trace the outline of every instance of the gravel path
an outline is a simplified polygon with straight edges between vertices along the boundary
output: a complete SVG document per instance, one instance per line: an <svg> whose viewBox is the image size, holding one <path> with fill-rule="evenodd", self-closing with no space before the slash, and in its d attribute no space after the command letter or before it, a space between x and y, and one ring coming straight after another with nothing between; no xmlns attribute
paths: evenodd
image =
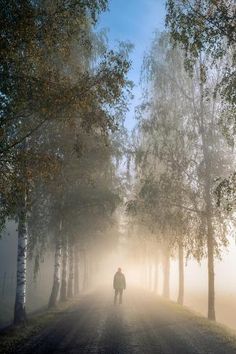
<svg viewBox="0 0 236 354"><path fill-rule="evenodd" d="M70 354L94 353L123 354L139 353L146 354L152 353L175 354L224 354L236 354L236 340L226 335L203 319L197 317L175 305L164 301L151 294L137 290L128 291L124 295L124 302L122 306L112 304L112 293L106 294L99 292L83 296L76 306L61 315L60 319L53 323L39 334L33 337L16 351L17 353L32 354L46 353L55 354L65 353Z"/></svg>

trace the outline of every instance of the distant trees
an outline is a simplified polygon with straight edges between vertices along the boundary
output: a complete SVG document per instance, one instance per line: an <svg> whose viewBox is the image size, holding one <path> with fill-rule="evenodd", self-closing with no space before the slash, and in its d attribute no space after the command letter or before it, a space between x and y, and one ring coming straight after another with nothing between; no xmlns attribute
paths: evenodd
<svg viewBox="0 0 236 354"><path fill-rule="evenodd" d="M95 230L96 209L99 215L102 209L105 221L115 208L118 198L117 193L113 191L114 171L111 176L113 151L108 152L108 146L111 147L110 135L120 124L125 107L124 98L128 90L126 75L129 68L127 57L129 48L124 45L116 50L109 50L102 37L94 32L94 27L100 12L107 8L106 0L96 1L58 1L51 3L40 1L9 1L1 3L1 42L2 46L0 72L1 76L0 93L1 114L0 121L0 224L3 229L7 218L16 218L18 223L18 255L16 301L14 323L26 321L25 307L27 255L34 252L34 246L40 244L40 253L45 252L47 241L46 234L50 231L56 246L53 288L49 303L51 307L55 305L60 285L61 257L64 263L63 274L62 298L66 298L66 293L72 294L72 284L74 262L73 249L81 238L76 233L77 228L83 224L82 215L90 220L94 216L93 225ZM66 283L67 255L67 247L70 251L70 265L69 270L70 284L68 288ZM28 246L30 235L30 249Z"/></svg>
<svg viewBox="0 0 236 354"><path fill-rule="evenodd" d="M80 249L82 259L85 263L83 268L86 270L89 254L93 247L100 232L104 232L111 222L113 213L120 202L119 192L114 172L114 167L111 159L113 155L108 138L103 137L99 134L91 131L89 134L79 134L79 138L80 144L84 144L84 150L83 154L80 158L71 156L70 161L66 160L62 176L55 177L60 179L60 184L63 188L62 199L57 216L53 215L53 220L58 220L62 219L63 242L62 243L63 255L61 293L61 299L65 299L73 295L75 275L74 276L75 262ZM56 239L55 264L54 279L57 283L58 261L58 251L61 241L59 233L55 235ZM49 303L50 306L55 306L57 297L54 293L54 286L53 284L52 295L55 301ZM68 284L66 273L68 271ZM89 276L86 272L86 277ZM88 278L85 285L87 284Z"/></svg>
<svg viewBox="0 0 236 354"><path fill-rule="evenodd" d="M136 157L138 192L134 206L139 209L141 219L143 220L142 214L147 215L146 226L153 232L162 251L162 264L164 280L163 287L163 296L169 297L170 256L176 246L179 250L179 292L178 301L183 304L184 290L184 276L183 272L184 260L183 248L188 236L188 214L192 208L185 202L190 192L187 182L186 170L189 164L190 155L187 141L184 137L185 133L185 124L182 118L188 113L189 107L185 100L183 82L188 86L187 78L178 51L171 51L167 34L163 34L159 39L158 35L153 42L151 50L145 58L144 67L144 77L147 84L147 99L140 111L139 132L139 144L136 148ZM133 205L128 203L128 210Z"/></svg>

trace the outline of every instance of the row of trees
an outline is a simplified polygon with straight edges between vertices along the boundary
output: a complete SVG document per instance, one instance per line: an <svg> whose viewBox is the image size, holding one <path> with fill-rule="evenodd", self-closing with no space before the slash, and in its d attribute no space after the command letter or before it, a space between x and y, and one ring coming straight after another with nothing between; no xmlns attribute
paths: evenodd
<svg viewBox="0 0 236 354"><path fill-rule="evenodd" d="M113 213L121 199L120 182L115 171L115 160L119 160L121 152L122 122L126 107L125 98L129 91L130 84L126 76L130 65L128 59L129 46L122 44L115 50L109 50L105 35L97 32L95 27L99 14L107 8L107 0L52 1L4 1L1 5L1 47L0 116L0 219L1 230L5 227L7 220L14 218L18 225L17 281L14 320L16 324L26 321L26 313L27 257L35 257L35 272L39 269L40 258L47 250L50 245L55 247L54 277L49 306L55 306L59 293L62 300L78 291L78 255L84 255L86 273L85 282L88 282L89 266L89 258L96 262L96 257L91 257L94 248L103 245L103 231L114 222Z"/></svg>
<svg viewBox="0 0 236 354"><path fill-rule="evenodd" d="M163 292L165 296L169 296L169 259L178 249L179 267L179 287L178 302L182 304L184 300L184 257L192 256L199 261L206 256L208 260L208 319L215 320L214 258L219 256L222 248L227 245L232 219L228 213L232 208L233 193L232 174L229 181L228 176L233 173L233 157L229 142L233 142L233 136L230 132L234 131L235 95L235 39L233 5L233 1L181 1L169 0L167 4L167 21L168 33L156 34L149 52L145 57L143 66L144 96L143 103L138 110L138 125L134 134L134 150L136 177L133 195L127 205L127 211L142 228L144 227L153 233L146 242L150 245L155 239L162 254L164 279ZM219 208L225 198L224 207ZM223 178L219 186L219 177Z"/></svg>

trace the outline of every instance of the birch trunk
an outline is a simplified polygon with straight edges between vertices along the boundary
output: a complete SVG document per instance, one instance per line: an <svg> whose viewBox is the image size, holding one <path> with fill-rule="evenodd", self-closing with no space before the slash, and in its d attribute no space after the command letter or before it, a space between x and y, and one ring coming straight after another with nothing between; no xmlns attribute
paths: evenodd
<svg viewBox="0 0 236 354"><path fill-rule="evenodd" d="M62 275L61 284L60 295L60 299L61 301L65 301L67 297L67 271L68 253L68 248L67 243L66 243L63 248L62 255Z"/></svg>
<svg viewBox="0 0 236 354"><path fill-rule="evenodd" d="M27 320L25 307L26 301L26 276L27 254L27 249L28 237L27 228L26 205L26 192L22 199L22 203L20 207L20 211L18 215L19 219L18 226L18 238L17 261L17 276L16 293L14 315L14 324L19 324Z"/></svg>
<svg viewBox="0 0 236 354"><path fill-rule="evenodd" d="M75 265L74 272L74 295L77 296L78 296L80 291L79 286L79 252L78 247L75 248L74 261L74 267Z"/></svg>
<svg viewBox="0 0 236 354"><path fill-rule="evenodd" d="M159 270L159 264L158 259L156 259L155 266L155 272L154 277L155 275L154 282L154 292L157 293L158 293L158 286Z"/></svg>
<svg viewBox="0 0 236 354"><path fill-rule="evenodd" d="M216 320L215 311L215 292L214 279L215 275L214 274L214 238L212 225L212 221L210 217L208 217L207 224L208 229L207 233L207 240L208 260L208 319L215 321Z"/></svg>
<svg viewBox="0 0 236 354"><path fill-rule="evenodd" d="M164 249L163 260L163 297L167 298L168 300L169 296L169 289L170 271L170 260L169 251L167 248L165 251Z"/></svg>
<svg viewBox="0 0 236 354"><path fill-rule="evenodd" d="M215 287L214 283L215 279L214 270L214 244L215 240L213 227L212 220L212 198L211 194L212 178L211 173L212 165L207 137L205 131L205 126L204 121L205 117L204 106L204 96L203 81L200 73L200 120L199 124L202 140L202 145L204 161L205 164L204 197L206 205L206 209L207 235L207 241L208 263L208 319L215 321L216 320L215 311ZM200 55L200 68L202 63ZM200 71L201 74L201 68Z"/></svg>
<svg viewBox="0 0 236 354"><path fill-rule="evenodd" d="M179 259L178 257L179 265L179 285L178 298L177 302L181 305L183 305L184 301L184 254L183 245L181 241L179 244Z"/></svg>
<svg viewBox="0 0 236 354"><path fill-rule="evenodd" d="M147 257L145 260L145 288L148 289L149 283L149 271Z"/></svg>
<svg viewBox="0 0 236 354"><path fill-rule="evenodd" d="M69 268L68 285L68 291L67 293L69 298L72 298L73 296L73 289L74 271L74 250L72 245L70 245L69 248Z"/></svg>
<svg viewBox="0 0 236 354"><path fill-rule="evenodd" d="M143 256L142 261L142 268L140 274L140 282L142 287L145 287L146 285L146 267L145 256Z"/></svg>
<svg viewBox="0 0 236 354"><path fill-rule="evenodd" d="M88 259L86 250L84 250L83 254L84 270L83 283L83 287L84 291L87 290L88 286Z"/></svg>
<svg viewBox="0 0 236 354"><path fill-rule="evenodd" d="M148 277L149 280L148 281L148 284L149 282L148 287L151 292L152 288L152 264L149 260L148 269L148 274L149 272Z"/></svg>
<svg viewBox="0 0 236 354"><path fill-rule="evenodd" d="M61 261L62 250L61 239L61 223L59 229L59 234L57 237L55 254L54 265L54 270L53 285L49 301L48 307L51 308L56 306L59 291L60 283Z"/></svg>

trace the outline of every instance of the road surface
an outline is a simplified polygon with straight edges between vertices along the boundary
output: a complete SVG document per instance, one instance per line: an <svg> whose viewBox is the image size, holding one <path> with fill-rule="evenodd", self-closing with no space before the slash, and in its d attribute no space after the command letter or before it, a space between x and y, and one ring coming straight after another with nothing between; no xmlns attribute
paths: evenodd
<svg viewBox="0 0 236 354"><path fill-rule="evenodd" d="M57 321L52 323L44 330L17 349L17 353L32 354L46 353L55 354L65 353L70 354L94 353L123 354L141 353L146 354L152 353L175 354L219 354L224 353L231 354L236 353L235 341L224 336L205 320L193 315L188 311L166 301L161 300L156 296L140 290L127 290L124 297L124 302L122 306L112 304L112 293L104 294L100 292L92 293L82 297L74 307L63 313Z"/></svg>

